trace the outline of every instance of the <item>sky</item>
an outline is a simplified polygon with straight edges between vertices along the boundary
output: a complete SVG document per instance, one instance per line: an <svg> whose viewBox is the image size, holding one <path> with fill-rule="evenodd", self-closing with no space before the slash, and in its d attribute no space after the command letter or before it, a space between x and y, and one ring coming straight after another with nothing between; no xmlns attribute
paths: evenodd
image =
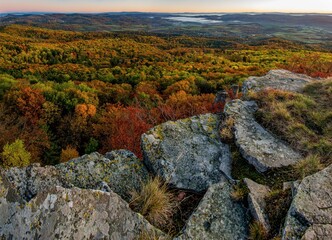
<svg viewBox="0 0 332 240"><path fill-rule="evenodd" d="M129 11L152 12L283 12L332 13L332 5L331 0L0 0L0 12L87 12L110 12Z"/></svg>

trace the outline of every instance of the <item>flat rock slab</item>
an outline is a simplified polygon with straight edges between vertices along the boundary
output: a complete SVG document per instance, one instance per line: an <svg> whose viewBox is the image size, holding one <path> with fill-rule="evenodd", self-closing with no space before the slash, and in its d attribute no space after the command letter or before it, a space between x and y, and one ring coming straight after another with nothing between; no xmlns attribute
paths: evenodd
<svg viewBox="0 0 332 240"><path fill-rule="evenodd" d="M92 153L55 166L48 166L42 167L38 164L34 164L30 166L22 168L11 168L4 171L4 174L11 183L17 189L24 200L28 201L32 198L39 192L53 186L62 186L67 188L76 187L90 189L102 189L106 191L110 189L118 194L127 201L129 201L131 191L135 189L139 190L142 184L146 182L149 175L147 170L140 160L134 154L129 151L123 150L116 150L108 153L104 156L98 153Z"/></svg>
<svg viewBox="0 0 332 240"><path fill-rule="evenodd" d="M313 81L318 80L302 74L298 74L285 70L270 70L267 75L260 77L250 77L243 83L242 90L245 96L247 95L249 90L255 92L266 89L270 88L271 89L275 89L294 92L301 92L305 85Z"/></svg>
<svg viewBox="0 0 332 240"><path fill-rule="evenodd" d="M225 182L211 185L197 209L188 220L182 235L181 235L176 239L178 240L207 239L212 240L232 240L236 239L238 240L247 239L248 229L248 217L245 210L242 205L233 201L230 196L232 189L231 185Z"/></svg>
<svg viewBox="0 0 332 240"><path fill-rule="evenodd" d="M265 209L266 205L265 198L269 194L270 190L267 186L259 184L249 179L246 178L243 180L247 187L249 191L248 198L249 209L251 213L251 214L255 220L262 224L262 226L266 229L267 233L270 229L270 226L268 218L266 214Z"/></svg>
<svg viewBox="0 0 332 240"><path fill-rule="evenodd" d="M301 159L301 155L292 149L282 141L277 138L265 129L255 120L254 115L255 110L257 110L257 106L254 102L250 102L238 100L234 100L227 103L224 110L225 115L234 119L234 130L235 142L239 149L242 156L260 172L264 172L268 170L292 165L297 163Z"/></svg>
<svg viewBox="0 0 332 240"><path fill-rule="evenodd" d="M212 184L225 180L225 175L230 177L231 171L231 162L229 146L220 141L219 130L220 117L213 114L207 114L176 121L170 121L157 126L142 135L142 147L144 155L144 162L147 167L156 174L160 176L165 180L179 188L201 191L205 190Z"/></svg>
<svg viewBox="0 0 332 240"><path fill-rule="evenodd" d="M332 164L329 167L313 175L307 177L303 179L297 190L297 192L293 200L286 219L284 232L283 233L283 239L301 239L305 236L309 239L331 239L332 227L331 229L332 221ZM312 238L309 236L317 236L317 238Z"/></svg>
<svg viewBox="0 0 332 240"><path fill-rule="evenodd" d="M67 189L60 187L53 187L44 192L40 192L29 203L23 204L19 204L16 202L9 202L6 197L0 196L0 238L9 239L113 239L138 239L142 231L148 232L152 231L158 236L166 236L152 226L140 215L132 211L126 202L113 192L107 193L99 191L81 189L77 188ZM5 186L0 187L5 189Z"/></svg>

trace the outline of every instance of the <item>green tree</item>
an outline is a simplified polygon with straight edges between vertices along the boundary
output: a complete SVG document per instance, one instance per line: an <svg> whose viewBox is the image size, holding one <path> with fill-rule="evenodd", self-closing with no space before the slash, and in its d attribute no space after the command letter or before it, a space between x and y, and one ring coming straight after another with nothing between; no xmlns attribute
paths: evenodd
<svg viewBox="0 0 332 240"><path fill-rule="evenodd" d="M18 139L16 141L10 144L8 144L8 143L4 146L3 151L1 154L2 161L2 165L7 168L10 167L21 167L29 165L31 157L30 153L25 149L24 143L22 140Z"/></svg>

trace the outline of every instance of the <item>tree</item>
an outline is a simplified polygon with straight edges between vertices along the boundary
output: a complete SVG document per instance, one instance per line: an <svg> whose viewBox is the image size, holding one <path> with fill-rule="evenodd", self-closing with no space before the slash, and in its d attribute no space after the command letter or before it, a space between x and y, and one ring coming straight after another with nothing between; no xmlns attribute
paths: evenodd
<svg viewBox="0 0 332 240"><path fill-rule="evenodd" d="M29 165L31 157L30 153L29 152L25 150L24 143L22 140L18 139L16 141L10 144L8 144L8 143L4 146L3 151L1 154L2 160L2 165L7 168L12 167L23 167Z"/></svg>
<svg viewBox="0 0 332 240"><path fill-rule="evenodd" d="M60 162L66 162L74 158L80 157L79 156L79 155L78 151L74 148L70 146L67 146L66 149L62 149L61 153Z"/></svg>

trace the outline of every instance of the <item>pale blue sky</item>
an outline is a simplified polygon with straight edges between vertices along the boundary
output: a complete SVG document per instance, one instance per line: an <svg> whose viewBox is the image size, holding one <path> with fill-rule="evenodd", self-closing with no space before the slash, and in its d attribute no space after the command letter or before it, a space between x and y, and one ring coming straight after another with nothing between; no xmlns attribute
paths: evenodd
<svg viewBox="0 0 332 240"><path fill-rule="evenodd" d="M167 12L244 12L262 12L266 11L281 12L321 12L332 13L332 0L142 0L138 1L130 0L0 0L0 12L21 11L35 11L78 12L100 12L123 11Z"/></svg>

